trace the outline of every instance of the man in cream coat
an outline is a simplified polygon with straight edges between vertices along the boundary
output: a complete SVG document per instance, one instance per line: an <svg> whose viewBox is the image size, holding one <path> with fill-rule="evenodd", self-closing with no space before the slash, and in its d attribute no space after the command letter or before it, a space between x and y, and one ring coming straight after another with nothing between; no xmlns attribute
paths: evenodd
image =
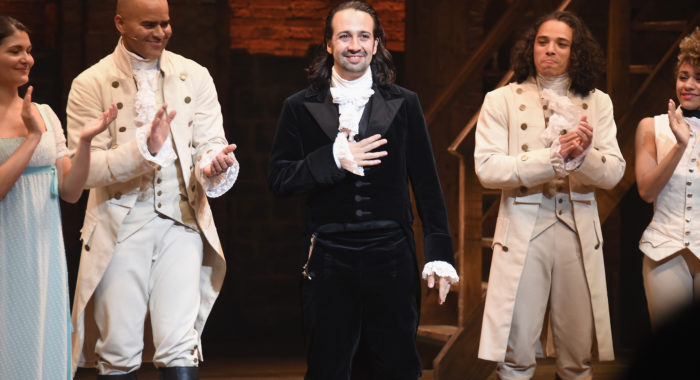
<svg viewBox="0 0 700 380"><path fill-rule="evenodd" d="M527 379L533 376L536 363L536 341L540 338L548 303L551 332L557 358L557 375L563 379L591 379L592 373L590 363L594 351L600 360L612 360L613 356L603 258L602 236L594 190L614 187L623 175L625 164L617 143L611 101L607 95L593 88L596 75L604 67L600 49L581 20L569 12L555 12L542 18L514 49L513 64L517 81L487 94L480 115L476 132L475 161L476 172L485 187L502 189L502 195L493 244L493 254L482 329L479 358L498 362L498 374L501 379Z"/></svg>
<svg viewBox="0 0 700 380"><path fill-rule="evenodd" d="M230 189L237 177L238 165L233 154L236 145L229 145L225 139L221 112L214 84L207 70L193 61L164 50L171 33L167 0L118 0L115 24L121 36L114 52L78 76L72 84L67 107L69 147L75 149L81 126L115 103L119 111L116 121L92 140L92 158L87 186L91 188L81 239L83 247L73 308L73 366L93 366L98 368L98 378L134 379L143 354L152 359L165 379L197 379L197 365L202 358L200 337L205 322L221 287L225 271L225 261L206 196L216 197ZM144 352L144 341L153 348ZM146 329L147 314L151 320Z"/></svg>

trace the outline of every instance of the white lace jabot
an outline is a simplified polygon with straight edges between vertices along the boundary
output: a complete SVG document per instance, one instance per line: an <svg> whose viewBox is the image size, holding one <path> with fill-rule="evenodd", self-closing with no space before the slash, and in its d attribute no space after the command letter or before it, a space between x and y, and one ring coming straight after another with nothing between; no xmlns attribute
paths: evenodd
<svg viewBox="0 0 700 380"><path fill-rule="evenodd" d="M351 172L357 175L363 176L364 172L363 168L358 166L353 157L350 151L348 143L353 141L359 130L359 123L363 113L366 104L370 98L375 93L372 89L373 82L371 68L368 68L366 72L359 78L354 80L346 80L341 77L333 66L332 71L331 86L330 90L334 103L338 104L339 108L339 131L333 146L333 152L336 165L340 168L340 159L346 159L354 163Z"/></svg>

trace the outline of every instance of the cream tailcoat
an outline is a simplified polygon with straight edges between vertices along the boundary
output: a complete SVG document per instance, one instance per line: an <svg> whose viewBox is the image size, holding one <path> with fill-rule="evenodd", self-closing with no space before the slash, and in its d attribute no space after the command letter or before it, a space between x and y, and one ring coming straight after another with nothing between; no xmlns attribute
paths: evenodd
<svg viewBox="0 0 700 380"><path fill-rule="evenodd" d="M70 150L76 149L81 128L86 122L99 116L114 102L119 108L118 117L107 129L92 140L91 164L86 187L91 188L81 237L83 244L72 314L72 319L75 330L73 334L73 366L94 366L96 358L93 351L97 333L92 313L91 297L111 259L121 224L128 212L135 204L140 188L141 175L154 170L156 165L144 159L138 149L135 137L135 113L133 104L137 90L129 59L123 49L115 49L114 53L106 57L79 75L72 83L67 106L67 121ZM160 59L163 95L169 110L176 110L177 114L171 124L171 133L175 151L178 155L190 204L195 211L197 224L205 240L200 284L201 302L195 327L200 334L221 288L226 268L225 260L204 189L197 179L200 175L198 161L209 152L221 150L227 143L224 134L221 111L213 81L207 70L195 62L165 50ZM147 347L153 341L149 338L145 339Z"/></svg>
<svg viewBox="0 0 700 380"><path fill-rule="evenodd" d="M503 190L493 242L493 253L480 342L479 357L490 361L504 361L517 291L527 251L543 195L543 183L555 179L555 172L550 162L550 149L546 147L540 137L545 127L544 115L537 86L533 78L520 84L512 83L487 94L480 114L475 137L475 170L483 186ZM608 95L597 89L584 98L569 92L568 96L574 104L580 105L593 129L593 145L580 167L569 175L570 194L592 305L599 360L613 360L613 353L603 256L602 235L594 192L595 188L613 188L624 174L625 164L617 143L612 104Z"/></svg>

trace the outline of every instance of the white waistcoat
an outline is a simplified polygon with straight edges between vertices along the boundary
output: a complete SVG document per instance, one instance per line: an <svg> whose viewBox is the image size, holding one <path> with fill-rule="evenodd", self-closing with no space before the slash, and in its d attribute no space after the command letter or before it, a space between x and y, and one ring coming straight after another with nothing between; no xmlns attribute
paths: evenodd
<svg viewBox="0 0 700 380"><path fill-rule="evenodd" d="M656 261L661 260L684 248L690 249L692 253L700 258L700 205L698 197L700 197L700 144L698 144L698 134L696 130L690 137L685 151L668 182L657 196L654 205L654 217L642 235L639 245L640 250L650 258ZM670 128L667 114L654 116L656 150L658 163L662 160L676 143L676 139Z"/></svg>

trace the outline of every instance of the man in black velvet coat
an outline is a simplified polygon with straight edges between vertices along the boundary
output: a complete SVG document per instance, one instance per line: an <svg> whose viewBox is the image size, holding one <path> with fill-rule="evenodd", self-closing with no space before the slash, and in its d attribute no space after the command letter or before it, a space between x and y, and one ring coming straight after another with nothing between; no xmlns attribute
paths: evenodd
<svg viewBox="0 0 700 380"><path fill-rule="evenodd" d="M451 283L458 282L445 205L424 117L416 94L393 84L395 73L390 54L383 44L384 32L373 8L365 2L351 1L336 6L327 17L324 39L324 51L308 69L311 86L289 97L284 103L271 153L268 181L272 190L278 196L307 195L306 244L302 291L308 350L307 379L349 379L353 360L361 344L367 354L373 378L383 379L416 379L422 372L415 341L418 323L420 290L412 227L413 219L408 185L410 180L423 226L426 262L422 275L431 287L438 283L440 303L444 302Z"/></svg>

